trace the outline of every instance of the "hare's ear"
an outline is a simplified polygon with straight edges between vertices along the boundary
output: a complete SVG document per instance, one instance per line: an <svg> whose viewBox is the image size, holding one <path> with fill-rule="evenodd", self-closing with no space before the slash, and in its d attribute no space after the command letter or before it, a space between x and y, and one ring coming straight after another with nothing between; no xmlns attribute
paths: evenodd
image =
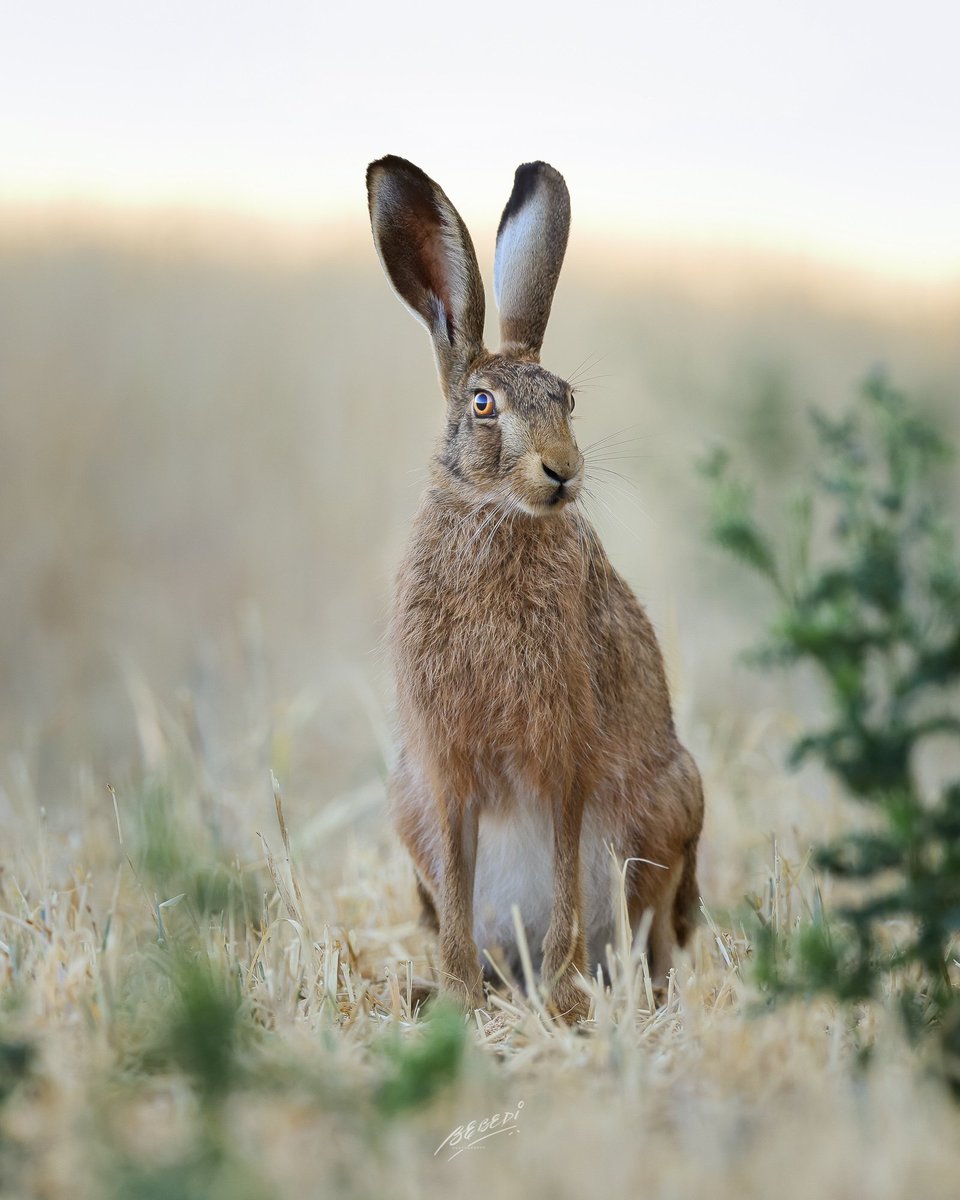
<svg viewBox="0 0 960 1200"><path fill-rule="evenodd" d="M441 188L415 165L392 154L369 165L367 173L368 200L374 241L382 265L400 299L425 324L432 337L443 388L455 374L462 373L483 348L484 294L474 247L462 219Z"/></svg>
<svg viewBox="0 0 960 1200"><path fill-rule="evenodd" d="M494 275L495 298L500 314L501 352L539 355L567 242L570 220L570 203L568 190L561 174L543 161L518 166L512 192L502 216L497 235Z"/></svg>

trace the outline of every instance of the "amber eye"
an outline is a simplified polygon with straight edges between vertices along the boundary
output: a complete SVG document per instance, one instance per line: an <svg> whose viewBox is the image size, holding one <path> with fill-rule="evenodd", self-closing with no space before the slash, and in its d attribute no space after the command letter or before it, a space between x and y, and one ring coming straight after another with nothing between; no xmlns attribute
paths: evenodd
<svg viewBox="0 0 960 1200"><path fill-rule="evenodd" d="M474 414L478 417L482 417L487 418L496 416L496 406L494 398L489 392L481 391L474 396L473 405Z"/></svg>

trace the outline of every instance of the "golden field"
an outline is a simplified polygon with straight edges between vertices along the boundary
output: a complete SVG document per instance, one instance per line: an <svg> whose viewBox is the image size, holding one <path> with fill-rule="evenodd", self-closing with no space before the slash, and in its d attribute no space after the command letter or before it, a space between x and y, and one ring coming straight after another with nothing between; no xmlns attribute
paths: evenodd
<svg viewBox="0 0 960 1200"><path fill-rule="evenodd" d="M416 981L430 978L430 944L418 928L412 872L388 826L383 785L391 754L390 673L382 642L391 580L440 418L428 340L391 295L369 246L349 233L317 246L187 227L0 226L0 1167L0 1197L496 1196L949 1197L960 1191L960 1114L927 1078L884 1004L849 1014L822 1000L767 1011L752 981L745 896L783 930L806 915L819 885L805 862L810 842L859 818L824 775L785 769L785 749L821 701L812 677L758 677L736 659L763 628L766 598L704 543L706 500L693 464L719 439L730 445L776 511L805 469L808 407L841 408L877 362L956 438L960 428L960 293L847 275L813 264L667 247L623 253L573 238L543 356L552 371L584 375L577 411L580 444L615 435L594 461L595 519L613 560L651 611L668 660L681 734L702 767L709 806L700 870L705 920L660 1009L653 1008L639 945L613 948L611 989L595 988L594 1020L577 1032L552 1024L536 998L503 990L469 1031L461 1060L410 1006ZM510 1111L516 1130L452 1157L436 1150L457 1127ZM435 1071L443 1086L418 1100L416 1079ZM869 1072L857 1067L862 1046L877 1046ZM440 1069L416 1056L439 1045Z"/></svg>

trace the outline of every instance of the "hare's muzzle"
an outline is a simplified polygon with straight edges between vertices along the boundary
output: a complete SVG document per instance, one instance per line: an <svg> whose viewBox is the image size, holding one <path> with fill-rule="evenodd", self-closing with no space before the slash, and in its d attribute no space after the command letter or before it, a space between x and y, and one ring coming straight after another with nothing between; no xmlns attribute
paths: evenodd
<svg viewBox="0 0 960 1200"><path fill-rule="evenodd" d="M551 451L529 454L525 463L524 478L526 497L531 511L540 512L560 507L575 500L579 492L582 480L583 457L574 446Z"/></svg>

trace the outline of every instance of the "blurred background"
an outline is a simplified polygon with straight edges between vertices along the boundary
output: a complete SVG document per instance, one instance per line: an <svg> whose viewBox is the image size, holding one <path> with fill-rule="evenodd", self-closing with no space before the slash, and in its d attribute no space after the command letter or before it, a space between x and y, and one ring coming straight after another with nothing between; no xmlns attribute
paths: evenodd
<svg viewBox="0 0 960 1200"><path fill-rule="evenodd" d="M573 233L542 358L556 373L582 375L580 444L613 434L619 450L591 511L614 561L649 607L665 644L684 737L700 752L763 708L813 703L800 680L779 696L734 662L765 616L760 601L704 546L704 493L693 464L719 439L734 445L778 505L807 442L807 408L844 406L867 371L878 364L956 433L960 376L960 164L956 151L960 18L955 7L926 0L908 6L847 3L601 6L489 4L480 12L385 5L170 3L151 8L98 0L79 6L41 1L4 14L0 39L0 754L2 817L12 820L13 779L27 777L49 812L69 820L79 775L99 794L154 767L174 726L201 744L212 788L252 788L269 808L268 768L282 775L293 822L378 789L390 751L390 681L382 640L391 582L442 413L429 343L382 278L368 233L365 164L388 151L413 159L442 184L471 228L489 288L494 233L517 163L543 157L565 173L573 199ZM487 336L498 340L491 294ZM243 810L248 834L263 814Z"/></svg>

